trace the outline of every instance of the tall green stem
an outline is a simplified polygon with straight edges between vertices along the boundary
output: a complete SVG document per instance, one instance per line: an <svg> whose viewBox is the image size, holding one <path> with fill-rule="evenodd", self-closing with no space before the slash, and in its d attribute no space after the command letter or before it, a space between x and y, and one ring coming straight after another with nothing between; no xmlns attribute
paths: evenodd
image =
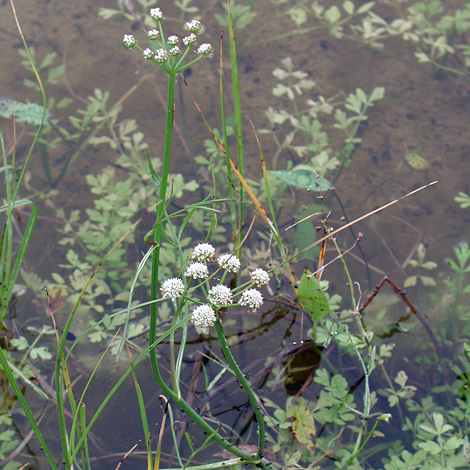
<svg viewBox="0 0 470 470"><path fill-rule="evenodd" d="M232 370L237 377L249 400L253 408L258 425L259 434L258 437L258 457L261 459L264 453L265 441L265 433L264 418L261 412L261 409L257 399L244 375L240 369L232 354L228 345L219 319L215 323L215 327L219 340L221 344L223 353L229 364Z"/></svg>
<svg viewBox="0 0 470 470"><path fill-rule="evenodd" d="M165 200L168 181L171 150L174 113L174 91L175 77L173 74L169 74L167 105L167 112L165 142L164 156L161 180L160 182L159 201ZM156 217L157 225L155 229L154 241L157 246L153 254L152 261L151 300L156 300L158 296L158 280L159 272L160 246L164 228L163 223L159 223L163 217L165 209L165 204L158 204ZM149 344L152 344L155 340L157 317L157 304L152 302L150 310ZM155 352L149 354L154 375L157 380L160 376L157 362Z"/></svg>

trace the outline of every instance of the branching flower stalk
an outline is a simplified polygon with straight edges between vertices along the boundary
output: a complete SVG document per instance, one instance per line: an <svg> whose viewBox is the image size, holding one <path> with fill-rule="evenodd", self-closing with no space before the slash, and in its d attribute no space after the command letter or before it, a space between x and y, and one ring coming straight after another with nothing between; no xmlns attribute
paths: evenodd
<svg viewBox="0 0 470 470"><path fill-rule="evenodd" d="M163 14L160 8L153 8L149 11L151 17L159 28L148 31L148 37L151 47L144 49L138 46L134 36L125 34L123 41L125 46L130 49L135 48L141 52L145 60L154 62L168 74L167 112L164 155L162 173L159 182L153 168L149 167L155 182L158 181L159 201L165 200L167 192L171 151L174 114L174 85L176 75L186 68L192 65L204 57L212 57L214 48L209 44L202 44L197 48L198 58L184 63L195 43L202 27L201 23L197 20L193 20L185 24L191 34L182 39L186 49L182 53L179 47L179 38L175 36L165 37L162 25ZM246 453L227 442L205 421L198 414L181 396L178 383L181 355L184 348L183 342L176 361L173 353L172 368L172 388L165 381L160 373L155 352L151 351L150 358L153 374L158 384L164 393L185 411L187 415L218 443L234 455L244 459L246 463L253 463L266 467L267 463L262 457L264 450L265 435L263 417L255 396L230 352L221 328L217 319L216 327L225 354L234 372L238 377L254 408L259 428L258 452L256 456ZM158 297L159 266L161 242L163 234L163 221L165 214L165 204L159 204L156 213L156 221L154 227L153 243L156 247L152 257L151 300L155 301ZM150 312L149 345L155 342L157 318L157 303L152 302ZM176 310L175 322L182 321L183 311L187 314L187 309L183 301ZM183 324L183 338L187 333L187 324ZM178 288L175 278L173 287ZM173 302L180 295L174 295Z"/></svg>

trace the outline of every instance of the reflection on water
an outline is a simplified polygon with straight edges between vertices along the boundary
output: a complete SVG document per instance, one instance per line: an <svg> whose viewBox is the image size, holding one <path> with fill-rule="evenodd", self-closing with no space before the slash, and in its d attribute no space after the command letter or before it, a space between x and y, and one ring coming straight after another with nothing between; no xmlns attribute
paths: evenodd
<svg viewBox="0 0 470 470"><path fill-rule="evenodd" d="M416 282L406 293L433 332L432 336L394 293L381 293L363 313L364 328L375 333L372 343L395 349L387 368L389 376L372 379L372 389L384 391L377 398L380 411L393 413L389 442L401 438L401 427L409 424L405 407L394 404L390 384L402 393L402 399L411 398L411 387L416 387L416 408L422 407L428 414L452 406L442 392L458 378L463 400L470 367L462 358L457 372L453 363L462 351L467 313L461 305L465 294L455 293L449 283L466 287L461 278L452 278L445 258L455 259L453 247L468 231L469 216L452 201L459 191L468 191L468 86L464 78L448 75L437 77L386 54L343 40L338 40L321 31L267 43L245 42L247 30L237 32L243 44L239 57L242 107L257 129L269 127L263 111L289 103L272 95L277 79L271 74L287 56L317 84L312 96L304 89L302 99L318 99L318 95L335 96L341 89L346 95L361 87L369 93L375 86L385 87L385 98L368 111L369 119L359 132L362 139L334 188L350 220L433 180L440 180L436 186L355 227L365 235L360 242L375 285L386 273L401 287L411 275L435 278L436 286ZM115 162L116 146L91 146L81 152L81 139L60 141L58 136L77 132L77 116L83 118L96 88L109 92L109 104L123 105L121 118L128 123L135 118L154 158L163 152L166 77L122 47L122 35L131 29L141 34L141 23L118 17L105 21L99 18L96 2L44 2L38 13L37 2L23 2L16 7L27 40L33 45L39 62L50 52L58 53L55 66L66 65L66 73L45 87L49 98L54 98L53 118L58 120L50 133L58 138L57 146L49 149L47 167L40 146L34 156L27 190L40 207L40 216L24 270L50 280L53 272L68 279L74 261L65 257L70 246L57 243L82 220L68 215L79 208L82 215L93 206L98 184L91 195L85 175L102 175L105 166L108 177L124 180L137 165L133 162ZM291 288L281 275L284 297L276 304L276 291L270 294L271 307L255 315L236 310L228 312L223 320L233 351L257 393L283 408L287 395L299 394L313 403L321 393L320 384L312 379L317 368L328 367L341 372L347 383L346 389L358 402L364 392L366 375L355 358L333 342L314 348L306 341L311 322L296 309ZM214 335L201 342L193 329L182 377L197 410L216 425L223 421L227 437L234 437L238 444L257 441L253 414L236 380L227 373L207 389L220 371L215 361L222 357ZM143 437L133 384L126 384L94 427L93 450L96 468L113 468L126 450ZM181 173L187 182L198 177L201 186L187 197L191 202L213 176L194 159L205 154L204 140L210 138L183 85L178 98L172 171ZM17 51L21 44L8 6L1 6L0 31L4 44L1 69L2 97L24 103L40 101L34 88L21 86L23 79L32 77L22 66ZM210 124L219 127L218 62L215 58L185 76ZM103 343L85 341L72 355L70 370L80 392L104 349ZM107 357L88 394L87 409L92 413L128 363L116 365ZM316 194L290 189L278 215L281 228L295 223L294 214L318 202ZM31 317L47 321L30 294L16 298L17 316L6 322L13 335L19 336ZM152 423L161 422L156 388L146 362L137 368ZM354 310L342 265L337 261L322 275L331 282L329 294L344 296L342 308ZM1 123L7 145L18 139L17 158L21 161L32 129L17 121L17 136L6 115ZM364 274L364 258L355 251L345 257L353 280L367 298L368 282ZM212 13L224 14L220 2L212 2L210 9L197 2L207 28L205 38L217 42L219 28ZM258 223L248 241L252 261L268 262L267 238L256 237L264 226ZM247 126L247 174L256 182L262 176L256 143ZM57 439L53 402L39 401L34 408L39 416L44 405L49 439ZM47 468L33 439L19 455L38 468ZM276 158L281 169L290 161L297 165L309 162L287 147ZM72 330L77 337L95 316L89 302ZM255 31L271 13L272 4L265 0L256 3ZM131 267L145 249L141 229L127 258ZM262 133L260 139L269 168L278 147ZM425 158L429 166L417 171L403 159L411 151ZM142 318L142 328L135 331L134 348L144 348L148 323ZM344 216L335 198L324 196L333 220ZM51 362L44 360L35 365L42 381L48 384ZM394 44L394 53L413 60L409 44ZM299 277L304 267L315 268L314 260L306 258L293 265ZM12 419L23 439L29 429L15 412ZM172 2L159 2L171 19L180 16ZM140 216L150 195L144 194L136 204L135 217ZM426 260L419 260L415 253L420 242L426 246ZM335 422L322 428L322 436L336 434ZM272 22L273 33L284 33L285 22ZM102 313L110 313L119 303L102 305ZM204 441L193 425L186 423L198 442ZM197 462L213 457L213 445ZM165 436L164 449L174 447L170 436ZM159 350L163 362L168 360L165 344ZM189 452L181 433L178 437L183 452ZM345 250L352 244L344 238L337 240ZM65 97L73 100L68 106L57 106ZM438 263L432 271L425 266L428 260ZM57 315L60 328L68 311ZM175 458L171 451L163 452L169 462ZM116 8L114 0L98 6ZM53 194L47 180L58 183ZM144 466L145 452L136 452ZM336 333L334 322L326 336ZM159 427L152 426L152 434L157 435ZM55 210L64 209L62 220ZM370 461L379 468L380 458ZM176 201L176 209L188 202ZM26 397L32 399L34 393L28 389ZM98 253L90 262L97 265ZM339 136L333 144L340 148ZM117 290L120 281L112 279ZM125 124L118 130L125 135ZM37 293L43 286L36 282ZM326 126L334 122L326 117Z"/></svg>

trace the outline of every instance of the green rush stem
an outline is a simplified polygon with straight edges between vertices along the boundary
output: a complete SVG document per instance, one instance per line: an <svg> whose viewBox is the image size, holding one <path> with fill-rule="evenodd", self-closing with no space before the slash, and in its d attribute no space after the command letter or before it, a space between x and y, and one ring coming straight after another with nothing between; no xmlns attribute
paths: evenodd
<svg viewBox="0 0 470 470"><path fill-rule="evenodd" d="M45 454L52 470L58 470L52 455L42 435L38 425L24 397L23 391L20 388L17 383L14 375L8 363L8 361L2 348L0 348L0 363L7 378L18 400L22 407L26 417L35 433L38 440L42 448L42 450Z"/></svg>
<svg viewBox="0 0 470 470"><path fill-rule="evenodd" d="M233 372L237 377L247 396L251 404L255 414L258 425L258 429L259 433L258 438L258 457L261 458L264 452L265 444L265 433L264 418L261 412L261 409L255 395L252 390L250 385L243 374L233 356L228 345L219 319L215 323L215 327L219 340L221 344L223 353L229 364Z"/></svg>
<svg viewBox="0 0 470 470"><path fill-rule="evenodd" d="M234 31L233 18L230 0L228 0L229 18L229 37L232 75L233 95L236 126L238 160L238 170L243 178L244 174L244 158L243 141L242 120L241 105L239 89L238 71L235 40L234 35ZM236 245L238 247L237 252L237 257L241 260L243 233L243 213L244 189L241 181L240 180L239 189L239 195L240 199L239 210L238 239Z"/></svg>
<svg viewBox="0 0 470 470"><path fill-rule="evenodd" d="M159 199L161 201L165 200L169 173L169 168L171 152L173 123L174 115L174 91L175 77L173 74L169 74L167 106L167 115L163 166L160 184ZM152 256L151 301L156 300L158 296L158 284L159 270L160 246L164 228L162 223L158 223L161 219L165 210L165 204L158 204L156 217L157 225L155 229L154 240L157 247ZM156 334L157 314L157 305L155 302L151 304L150 311L149 344L154 343ZM150 353L150 361L154 375L157 380L161 379L155 353L154 351ZM174 398L174 392L170 395Z"/></svg>
<svg viewBox="0 0 470 470"><path fill-rule="evenodd" d="M210 435L214 433L214 429L198 415L196 411L176 392L168 385L160 374L155 351L151 350L149 354L153 373L157 383L165 394L170 398L204 431ZM169 73L166 131L164 157L159 197L160 201L165 199L168 180L174 112L174 75ZM154 241L157 247L152 257L152 267L151 300L156 300L158 296L158 285L160 245L163 234L163 223L158 223L155 230ZM246 459L251 463L259 463L259 459L255 459L252 454L247 453L239 449L223 439L217 432L213 438L217 443L234 455ZM157 316L157 303L151 303L150 314L149 341L149 347L155 343ZM156 218L157 222L162 219L165 209L164 204L159 204L157 208L157 213ZM261 426L264 426L263 420L261 418ZM264 442L264 427L263 428L263 444ZM257 414L261 415L259 409ZM172 370L172 375L176 371Z"/></svg>
<svg viewBox="0 0 470 470"><path fill-rule="evenodd" d="M221 54L220 77L220 92L221 112L222 128L225 148L226 166L227 175L229 180L229 192L231 213L232 231L232 242L236 245L238 231L237 227L236 216L235 198L233 186L233 182L232 169L230 163L230 152L228 142L228 137L227 133L225 109L224 98L223 72L222 55L222 45L221 47Z"/></svg>

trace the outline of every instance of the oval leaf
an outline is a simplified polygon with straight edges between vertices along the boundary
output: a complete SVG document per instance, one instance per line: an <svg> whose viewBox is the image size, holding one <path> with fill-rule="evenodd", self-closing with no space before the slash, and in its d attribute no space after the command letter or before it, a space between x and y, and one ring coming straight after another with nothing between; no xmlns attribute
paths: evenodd
<svg viewBox="0 0 470 470"><path fill-rule="evenodd" d="M318 282L314 275L307 270L306 270L303 275L300 282L298 292L298 299L303 309L310 313L314 326L314 332L316 329L316 324L329 313L330 308L329 303Z"/></svg>

